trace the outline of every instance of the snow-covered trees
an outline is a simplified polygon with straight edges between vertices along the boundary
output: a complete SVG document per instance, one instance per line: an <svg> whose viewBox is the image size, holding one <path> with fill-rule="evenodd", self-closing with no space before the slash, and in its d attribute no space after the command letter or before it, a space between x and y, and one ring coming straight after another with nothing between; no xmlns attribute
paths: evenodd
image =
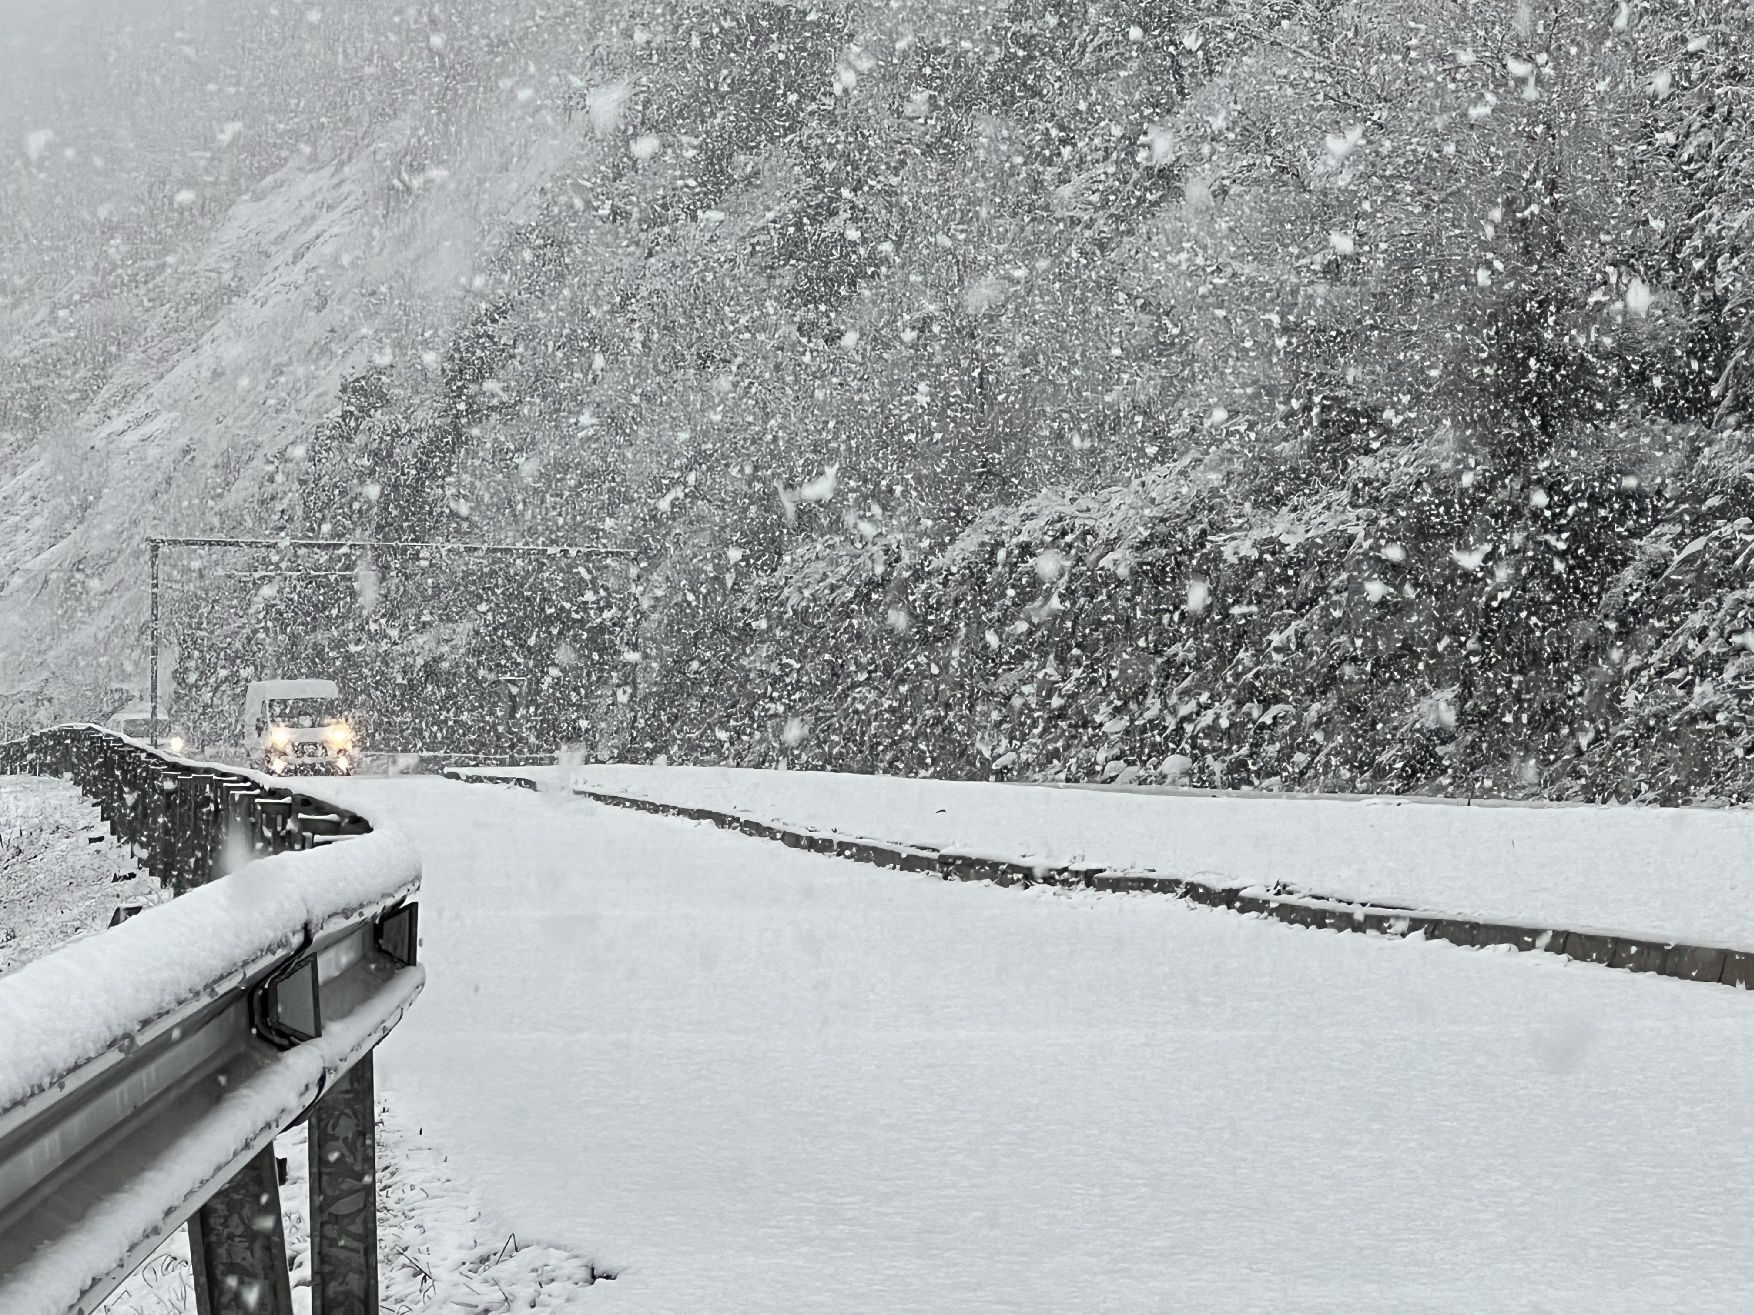
<svg viewBox="0 0 1754 1315"><path fill-rule="evenodd" d="M1742 5L1632 0L1591 9L1545 0L1158 3L1040 0L969 11L931 3L627 0L571 73L546 184L474 271L451 328L394 344L284 469L299 497L280 522L308 533L615 542L635 550L612 604L595 581L555 593L465 569L376 562L372 643L419 654L379 684L463 690L522 662L552 727L586 715L635 754L937 771L1313 786L1687 796L1738 779L1744 430L1754 376L1747 217L1754 195L1747 99L1754 21ZM454 83L488 56L432 45ZM311 612L358 601L352 584Z"/></svg>
<svg viewBox="0 0 1754 1315"><path fill-rule="evenodd" d="M883 455L942 491L979 470L986 504L936 505L928 516L798 544L742 597L747 635L673 722L683 728L729 697L746 724L713 723L732 754L833 765L1343 787L1687 796L1724 777L1722 751L1659 754L1650 718L1722 717L1726 679L1658 701L1627 682L1625 627L1655 650L1728 644L1729 621L1644 595L1631 602L1624 577L1726 501L1683 477L1702 424L1732 424L1746 308L1738 309L1735 188L1748 185L1733 134L1742 20L1661 8L1580 15L1567 6L1388 2L1295 19L1246 6L1120 41L1094 10L1014 9L965 95L964 155L982 184L970 226L984 249L1045 251L1040 301L1065 313L1057 341L1075 350L1094 322L1113 349L1080 360L1062 397L1025 408L1070 451L1132 408L1135 447L1030 470L964 448L940 467ZM947 361L950 380L1030 396L1022 286L959 275L972 321ZM1078 117L1121 76L1135 78L1143 122ZM934 212L955 214L942 137L906 195L946 193ZM990 410L933 417L935 438L979 442ZM1069 481L1072 490L1003 506L1034 479ZM903 241L888 275L930 278ZM1108 132L1129 148L1065 166ZM1035 162L1031 133L1078 144ZM677 728L670 745L715 752ZM941 294L936 322L955 322L957 306ZM914 252L939 238L914 222ZM935 103L910 92L904 114ZM989 111L979 96L1010 88Z"/></svg>

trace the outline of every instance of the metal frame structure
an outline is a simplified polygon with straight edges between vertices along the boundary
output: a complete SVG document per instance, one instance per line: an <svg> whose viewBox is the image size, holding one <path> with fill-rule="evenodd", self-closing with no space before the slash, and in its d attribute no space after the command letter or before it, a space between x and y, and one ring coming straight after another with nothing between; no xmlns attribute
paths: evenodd
<svg viewBox="0 0 1754 1315"><path fill-rule="evenodd" d="M526 559L600 557L632 557L631 549L583 546L404 541L242 538L203 536L148 536L150 612L150 744L156 748L159 742L160 549L181 547L256 550L368 551L381 554L428 553L518 557Z"/></svg>

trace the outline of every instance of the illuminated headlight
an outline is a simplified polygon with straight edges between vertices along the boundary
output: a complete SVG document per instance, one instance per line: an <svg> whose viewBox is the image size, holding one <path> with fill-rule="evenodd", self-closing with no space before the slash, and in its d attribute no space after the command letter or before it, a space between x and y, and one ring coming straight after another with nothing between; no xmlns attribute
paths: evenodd
<svg viewBox="0 0 1754 1315"><path fill-rule="evenodd" d="M283 757L273 756L269 758L268 767L270 772L276 774L280 774L284 773L287 767L287 760Z"/></svg>
<svg viewBox="0 0 1754 1315"><path fill-rule="evenodd" d="M290 730L284 726L276 725L271 727L268 733L268 742L271 747L282 749L289 748L292 742L292 735Z"/></svg>
<svg viewBox="0 0 1754 1315"><path fill-rule="evenodd" d="M166 742L166 746L169 751L174 754L182 754L186 747L185 741L182 737L172 735Z"/></svg>
<svg viewBox="0 0 1754 1315"><path fill-rule="evenodd" d="M349 754L345 751L337 751L334 758L336 769L342 772L347 772L350 768L351 764Z"/></svg>
<svg viewBox="0 0 1754 1315"><path fill-rule="evenodd" d="M336 722L330 724L325 731L325 737L331 749L339 754L351 748L354 738L351 728L345 722Z"/></svg>

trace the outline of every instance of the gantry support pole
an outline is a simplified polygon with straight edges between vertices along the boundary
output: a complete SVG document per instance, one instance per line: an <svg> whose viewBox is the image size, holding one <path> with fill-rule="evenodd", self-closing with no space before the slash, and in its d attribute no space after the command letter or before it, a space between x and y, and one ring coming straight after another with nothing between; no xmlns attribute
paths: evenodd
<svg viewBox="0 0 1754 1315"><path fill-rule="evenodd" d="M157 538L149 538L148 543L149 548L150 638L150 714L149 743L156 749L159 743L159 682L160 578L159 562L160 542Z"/></svg>

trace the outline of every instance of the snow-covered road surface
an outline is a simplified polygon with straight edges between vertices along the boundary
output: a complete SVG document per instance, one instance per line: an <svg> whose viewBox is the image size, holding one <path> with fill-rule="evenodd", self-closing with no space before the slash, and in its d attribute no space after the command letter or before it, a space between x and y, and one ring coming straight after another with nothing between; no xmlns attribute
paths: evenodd
<svg viewBox="0 0 1754 1315"><path fill-rule="evenodd" d="M583 1292L579 1308L636 1312L1533 1311L1731 1310L1754 1306L1754 1211L1740 1187L1754 1175L1754 1014L1744 993L1521 955L1299 930L1147 896L1005 890L898 874L569 797L423 779L322 783L321 790L407 831L423 852L426 994L381 1052L384 1085L402 1113L450 1148L459 1172L520 1236L571 1247L621 1276Z"/></svg>

